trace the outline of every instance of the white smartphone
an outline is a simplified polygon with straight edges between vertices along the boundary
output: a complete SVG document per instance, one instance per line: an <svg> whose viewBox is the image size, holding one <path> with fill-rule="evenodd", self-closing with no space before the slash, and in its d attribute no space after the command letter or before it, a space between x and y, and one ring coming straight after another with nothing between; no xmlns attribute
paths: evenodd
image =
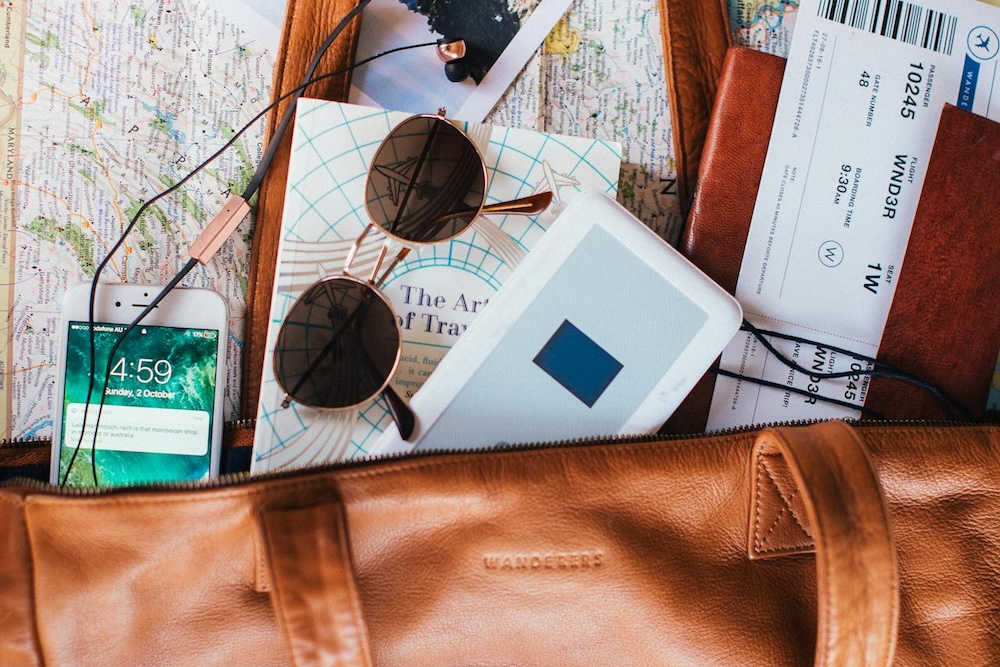
<svg viewBox="0 0 1000 667"><path fill-rule="evenodd" d="M63 298L50 480L54 484L78 487L119 486L143 483L202 480L217 474L222 433L228 306L221 295L209 289L176 287L123 339L122 334L162 288L158 286L102 283L97 286L93 327L88 323L91 284L73 286Z"/></svg>

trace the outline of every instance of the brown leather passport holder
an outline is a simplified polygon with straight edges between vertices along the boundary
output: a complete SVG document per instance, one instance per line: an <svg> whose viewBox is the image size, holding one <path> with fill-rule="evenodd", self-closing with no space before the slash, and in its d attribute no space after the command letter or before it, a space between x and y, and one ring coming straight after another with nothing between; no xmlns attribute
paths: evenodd
<svg viewBox="0 0 1000 667"><path fill-rule="evenodd" d="M1000 215L996 176L1000 171L1000 124L948 105L942 115L897 287L877 358L949 392L977 418L983 417L1000 341L1000 247L995 234ZM723 287L734 294L770 135L760 129L772 127L785 62L783 58L735 47L727 52L699 166L697 188L681 242L682 252ZM939 419L949 416L930 393L907 382L882 376L872 378L865 406L890 419ZM665 427L665 431L688 432L703 431L715 377L709 372Z"/></svg>

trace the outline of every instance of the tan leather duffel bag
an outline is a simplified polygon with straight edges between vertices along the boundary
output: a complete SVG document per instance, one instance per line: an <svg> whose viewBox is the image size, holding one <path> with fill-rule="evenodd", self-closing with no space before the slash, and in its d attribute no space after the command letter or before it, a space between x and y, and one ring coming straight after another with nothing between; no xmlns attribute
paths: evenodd
<svg viewBox="0 0 1000 667"><path fill-rule="evenodd" d="M68 494L29 484L0 488L0 663L7 667L51 665L378 665L382 666L767 665L1000 665L1000 428L982 426L858 426L832 422L706 437L526 448L486 453L415 456L266 478L230 479L212 487Z"/></svg>

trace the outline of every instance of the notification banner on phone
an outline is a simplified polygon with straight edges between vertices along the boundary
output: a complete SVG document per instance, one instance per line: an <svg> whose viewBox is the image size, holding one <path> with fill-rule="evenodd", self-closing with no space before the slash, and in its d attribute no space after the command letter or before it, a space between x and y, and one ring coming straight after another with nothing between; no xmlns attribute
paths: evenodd
<svg viewBox="0 0 1000 667"><path fill-rule="evenodd" d="M96 442L96 449L147 453L201 456L206 454L209 442L210 416L206 411L127 406L105 405L101 413L98 436ZM85 404L72 402L68 407L64 418L65 446L73 446L79 440L83 422ZM87 412L87 425L84 441L88 446L92 441L97 420L98 406L92 404Z"/></svg>
<svg viewBox="0 0 1000 667"><path fill-rule="evenodd" d="M858 416L867 388L866 363L833 348L875 356L890 308L943 105L955 105L1000 121L1000 88L998 79L1000 8L971 0L816 0L801 3L736 291L747 319L760 328L822 342L819 347L771 337L777 351L799 367L797 371L748 334L738 336L722 355L722 369L772 383L772 387L721 377L717 383L708 428L718 428L806 418ZM850 376L836 381L817 374L844 371ZM819 395L840 402L833 405L817 399Z"/></svg>

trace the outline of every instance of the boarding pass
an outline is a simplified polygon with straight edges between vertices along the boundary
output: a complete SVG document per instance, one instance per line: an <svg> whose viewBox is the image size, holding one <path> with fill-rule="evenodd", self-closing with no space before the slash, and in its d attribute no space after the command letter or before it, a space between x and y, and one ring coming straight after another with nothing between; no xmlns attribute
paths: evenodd
<svg viewBox="0 0 1000 667"><path fill-rule="evenodd" d="M940 115L946 103L995 120L1000 119L999 56L1000 8L973 0L804 0L800 7L736 291L747 320L757 327L820 342L818 346L770 336L771 350L751 335L741 333L722 353L722 370L763 380L772 386L719 377L707 426L712 429L793 419L859 416L867 389L868 364L837 349L875 357L892 301ZM820 379L814 373L855 372L844 379ZM778 358L779 354L801 367L797 372ZM839 405L817 400L817 395L834 399Z"/></svg>

